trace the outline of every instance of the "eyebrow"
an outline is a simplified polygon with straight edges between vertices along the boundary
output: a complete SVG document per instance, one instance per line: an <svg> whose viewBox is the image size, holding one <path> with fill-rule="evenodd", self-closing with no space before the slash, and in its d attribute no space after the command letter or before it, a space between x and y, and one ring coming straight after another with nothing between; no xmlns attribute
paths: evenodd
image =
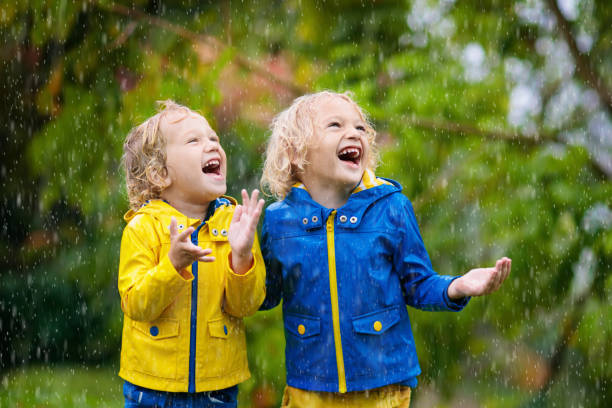
<svg viewBox="0 0 612 408"><path fill-rule="evenodd" d="M346 119L341 117L342 116L332 115L334 116L324 117L324 118L320 120L325 123L336 121L339 122L347 122L347 120ZM365 126L366 122L364 119L359 116L358 117L358 123L361 124Z"/></svg>
<svg viewBox="0 0 612 408"><path fill-rule="evenodd" d="M186 137L190 137L191 135L196 136L200 136L208 137L212 136L219 137L215 131L211 129L211 132L207 132L203 130L199 129L193 129L188 131L183 135Z"/></svg>

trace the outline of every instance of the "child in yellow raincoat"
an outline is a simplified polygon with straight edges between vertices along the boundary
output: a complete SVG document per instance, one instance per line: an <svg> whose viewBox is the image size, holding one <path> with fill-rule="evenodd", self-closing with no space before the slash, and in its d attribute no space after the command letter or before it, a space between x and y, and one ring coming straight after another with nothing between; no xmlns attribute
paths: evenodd
<svg viewBox="0 0 612 408"><path fill-rule="evenodd" d="M219 139L204 117L186 107L166 100L160 112L133 129L126 138L123 157L131 210L124 216L127 223L122 236L118 283L124 317L120 370L119 374L124 380L125 406L173 406L236 407L237 384L249 378L243 317L255 313L265 297L265 269L256 234L256 228L263 206L256 189L250 196L242 189L243 205L223 195L226 191L226 156Z"/></svg>

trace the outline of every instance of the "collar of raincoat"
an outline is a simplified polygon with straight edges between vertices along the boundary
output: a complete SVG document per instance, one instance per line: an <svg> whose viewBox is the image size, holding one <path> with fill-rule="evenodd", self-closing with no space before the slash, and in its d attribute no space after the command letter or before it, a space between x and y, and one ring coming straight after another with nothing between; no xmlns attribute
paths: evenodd
<svg viewBox="0 0 612 408"><path fill-rule="evenodd" d="M372 170L367 169L364 173L359 184L353 189L349 198L346 204L336 210L336 223L340 228L353 229L358 227L367 208L374 202L388 195L402 190L401 186L395 181L379 177L378 178ZM334 210L322 206L313 200L303 183L295 183L285 200L296 209L296 213L301 219L301 225L306 230L311 230L322 228L329 216Z"/></svg>
<svg viewBox="0 0 612 408"><path fill-rule="evenodd" d="M208 214L212 213L208 219L198 219L189 217L183 214L168 203L160 199L149 200L136 211L130 209L123 217L127 223L139 214L147 214L158 220L164 225L170 226L171 218L175 217L179 226L182 225L186 228L190 226L198 227L205 220L211 229L216 228L218 229L225 228L226 218L228 217L222 215L220 209L226 206L236 206L237 202L234 198L227 196L222 196L211 202Z"/></svg>

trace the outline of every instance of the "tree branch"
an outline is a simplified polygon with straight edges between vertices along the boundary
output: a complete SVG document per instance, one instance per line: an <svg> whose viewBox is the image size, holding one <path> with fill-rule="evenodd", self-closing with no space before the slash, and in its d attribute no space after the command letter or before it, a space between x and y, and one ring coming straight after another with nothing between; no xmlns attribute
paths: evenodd
<svg viewBox="0 0 612 408"><path fill-rule="evenodd" d="M197 33L158 17L145 13L138 9L132 8L117 4L111 4L109 5L97 5L107 11L144 22L152 26L156 26L172 32L180 37L188 40L194 43L205 43L221 51L225 50L228 46L212 36ZM290 81L282 78L269 71L264 67L240 55L234 56L234 62L244 69L254 73L259 76L285 88L295 95L305 94L308 90Z"/></svg>
<svg viewBox="0 0 612 408"><path fill-rule="evenodd" d="M555 134L524 134L517 131L491 130L485 130L469 124L465 124L437 119L423 118L412 115L401 115L400 120L404 123L414 127L435 131L444 131L466 135L475 135L495 140L514 141L518 141L527 145L539 145L547 141L566 143Z"/></svg>
<svg viewBox="0 0 612 408"><path fill-rule="evenodd" d="M595 89L606 109L609 114L612 115L612 94L604 82L592 68L591 62L587 54L583 53L579 50L571 29L570 24L565 18L559 8L556 0L546 0L548 6L555 16L557 21L557 26L565 40L575 61L578 76L584 81L586 85Z"/></svg>
<svg viewBox="0 0 612 408"><path fill-rule="evenodd" d="M437 119L423 118L417 117L413 115L402 115L399 119L402 123L414 127L434 131L444 131L465 136L470 135L476 136L492 140L499 140L511 142L515 142L526 147L533 147L541 145L547 142L554 142L568 145L567 141L559 137L559 133L545 134L547 133L535 134L527 134L516 131L492 130L482 129L473 125L454 122ZM589 152L590 162L593 170L600 176L605 179L610 179L612 176L608 167L597 160L592 152Z"/></svg>

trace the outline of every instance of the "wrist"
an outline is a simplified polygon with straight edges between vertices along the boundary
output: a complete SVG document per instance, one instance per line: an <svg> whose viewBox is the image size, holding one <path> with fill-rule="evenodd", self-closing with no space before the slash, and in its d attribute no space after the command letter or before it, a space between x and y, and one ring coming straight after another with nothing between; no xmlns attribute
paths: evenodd
<svg viewBox="0 0 612 408"><path fill-rule="evenodd" d="M463 290L462 283L463 283L462 278L457 278L451 282L447 289L447 294L449 298L449 299L454 300L459 299L465 297L465 294Z"/></svg>
<svg viewBox="0 0 612 408"><path fill-rule="evenodd" d="M231 270L235 273L239 275L243 275L250 269L252 265L254 260L253 256L251 252L244 254L230 252L229 257L229 263Z"/></svg>
<svg viewBox="0 0 612 408"><path fill-rule="evenodd" d="M175 270L179 275L185 279L189 279L192 277L191 273L186 270L188 269L186 269L188 265L183 265L173 258L169 252L168 257L170 263Z"/></svg>

